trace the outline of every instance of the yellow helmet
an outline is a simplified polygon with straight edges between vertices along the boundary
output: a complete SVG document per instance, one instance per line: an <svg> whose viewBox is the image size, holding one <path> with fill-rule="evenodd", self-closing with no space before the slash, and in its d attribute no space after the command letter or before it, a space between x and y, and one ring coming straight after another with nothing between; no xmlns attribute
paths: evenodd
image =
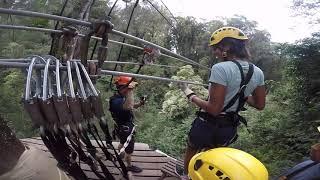
<svg viewBox="0 0 320 180"><path fill-rule="evenodd" d="M231 148L227 148L223 147L213 149L203 152L201 152L193 156L189 164L188 169L189 175L192 180L268 180L268 172L264 165L257 159L251 155L243 151L237 149Z"/></svg>
<svg viewBox="0 0 320 180"><path fill-rule="evenodd" d="M212 46L217 44L223 39L227 37L232 38L233 38L241 40L247 40L248 38L240 29L233 27L223 27L213 32L210 39L210 44L208 45Z"/></svg>

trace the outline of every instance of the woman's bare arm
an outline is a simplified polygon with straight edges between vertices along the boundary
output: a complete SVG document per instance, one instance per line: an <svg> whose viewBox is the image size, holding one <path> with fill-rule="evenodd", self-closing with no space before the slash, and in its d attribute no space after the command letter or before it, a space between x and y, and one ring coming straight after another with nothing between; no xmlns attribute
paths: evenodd
<svg viewBox="0 0 320 180"><path fill-rule="evenodd" d="M246 102L247 102L247 104L259 110L263 110L265 106L265 102L266 96L265 86L259 86L253 91L252 96L249 96Z"/></svg>
<svg viewBox="0 0 320 180"><path fill-rule="evenodd" d="M203 100L196 96L190 98L192 102L202 109L211 114L215 116L220 114L223 109L224 102L226 93L226 86L221 85L216 83L213 83L211 86L209 93L210 97L208 101Z"/></svg>

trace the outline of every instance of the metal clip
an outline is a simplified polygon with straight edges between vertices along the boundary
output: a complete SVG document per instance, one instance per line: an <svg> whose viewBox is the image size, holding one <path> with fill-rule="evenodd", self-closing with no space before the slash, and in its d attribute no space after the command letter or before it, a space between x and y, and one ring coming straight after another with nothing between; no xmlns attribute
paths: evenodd
<svg viewBox="0 0 320 180"><path fill-rule="evenodd" d="M42 97L40 101L40 106L43 113L45 117L48 122L47 126L49 129L53 129L54 125L54 124L58 123L58 117L56 112L54 106L53 102L52 97L48 96L48 86L50 82L51 84L51 78L49 72L49 67L51 60L52 59L48 58L46 63L43 75L42 92Z"/></svg>
<svg viewBox="0 0 320 180"><path fill-rule="evenodd" d="M31 118L31 119L35 125L35 126L39 127L44 126L46 125L46 121L40 109L39 103L37 97L39 92L35 90L35 94L31 98L32 94L31 84L39 85L39 78L36 78L35 83L32 83L32 76L33 68L36 62L37 58L38 57L33 57L31 61L28 69L28 73L27 75L25 92L24 99L24 107L26 111L27 111Z"/></svg>
<svg viewBox="0 0 320 180"><path fill-rule="evenodd" d="M60 121L60 127L63 128L66 124L70 124L71 122L71 118L72 118L68 108L66 96L62 94L62 91L60 79L60 63L58 59L56 59L56 90L57 94L53 97L54 105Z"/></svg>

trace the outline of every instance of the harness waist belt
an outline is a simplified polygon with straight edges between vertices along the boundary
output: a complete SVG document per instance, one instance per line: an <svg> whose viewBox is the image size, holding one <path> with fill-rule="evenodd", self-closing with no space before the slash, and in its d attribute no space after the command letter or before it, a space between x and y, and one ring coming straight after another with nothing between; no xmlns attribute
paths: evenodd
<svg viewBox="0 0 320 180"><path fill-rule="evenodd" d="M233 113L219 114L218 116L214 116L208 113L209 112L204 112L198 111L197 114L197 116L201 118L210 123L212 123L218 125L220 127L228 127L233 126L235 127L239 125L239 118L236 117L238 117L237 114Z"/></svg>

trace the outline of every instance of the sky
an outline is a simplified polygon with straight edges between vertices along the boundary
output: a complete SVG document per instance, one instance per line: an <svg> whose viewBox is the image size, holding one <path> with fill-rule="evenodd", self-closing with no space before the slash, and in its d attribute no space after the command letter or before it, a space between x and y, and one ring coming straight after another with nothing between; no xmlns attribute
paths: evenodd
<svg viewBox="0 0 320 180"><path fill-rule="evenodd" d="M196 19L212 20L219 16L226 17L231 17L235 15L242 15L252 21L257 21L258 25L258 29L263 29L268 31L271 35L271 40L275 42L287 42L292 43L296 40L310 36L311 32L315 31L316 28L309 25L307 19L295 17L293 15L292 9L290 9L291 3L292 0L162 0L175 16L192 16L198 18ZM161 0L154 0L156 1L161 4Z"/></svg>

